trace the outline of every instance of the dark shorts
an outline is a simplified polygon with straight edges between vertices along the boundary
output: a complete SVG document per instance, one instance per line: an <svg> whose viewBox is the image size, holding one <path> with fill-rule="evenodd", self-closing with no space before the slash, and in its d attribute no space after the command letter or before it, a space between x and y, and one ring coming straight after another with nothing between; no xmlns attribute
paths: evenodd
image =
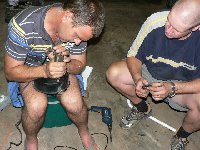
<svg viewBox="0 0 200 150"><path fill-rule="evenodd" d="M164 99L165 104L166 103L172 108L179 111L188 111L188 109L180 105L172 100L172 99L168 97ZM142 67L142 76L150 82L163 82L162 80L158 80L152 77L152 76L147 69L147 68L144 64Z"/></svg>

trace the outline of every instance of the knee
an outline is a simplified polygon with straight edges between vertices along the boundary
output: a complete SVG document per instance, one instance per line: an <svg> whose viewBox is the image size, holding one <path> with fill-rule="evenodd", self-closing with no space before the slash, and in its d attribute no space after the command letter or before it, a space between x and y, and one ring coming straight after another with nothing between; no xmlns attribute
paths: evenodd
<svg viewBox="0 0 200 150"><path fill-rule="evenodd" d="M108 82L112 83L114 81L118 80L118 78L120 74L120 68L114 63L110 65L106 72L106 77L108 81Z"/></svg>
<svg viewBox="0 0 200 150"><path fill-rule="evenodd" d="M26 109L28 112L31 117L32 115L32 118L40 118L44 116L45 114L45 113L47 106L47 101L43 102L34 100L36 101L33 102L28 104L25 104Z"/></svg>
<svg viewBox="0 0 200 150"><path fill-rule="evenodd" d="M187 107L191 110L195 112L200 114L200 99L199 98L200 94L196 95L195 94L193 99L193 97L190 97L190 99L187 99L186 104Z"/></svg>
<svg viewBox="0 0 200 150"><path fill-rule="evenodd" d="M72 98L69 100L62 100L61 103L69 113L75 114L79 114L85 107L85 106L82 100L77 98Z"/></svg>

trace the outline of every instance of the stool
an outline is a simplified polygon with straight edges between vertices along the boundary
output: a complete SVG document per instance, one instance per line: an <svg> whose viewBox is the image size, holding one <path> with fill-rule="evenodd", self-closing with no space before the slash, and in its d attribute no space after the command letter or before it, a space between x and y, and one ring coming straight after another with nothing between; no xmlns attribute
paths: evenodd
<svg viewBox="0 0 200 150"><path fill-rule="evenodd" d="M43 125L44 128L46 128L58 127L70 125L72 124L72 122L68 117L67 113L63 107L60 103L60 102L57 98L57 97L53 95L49 95L48 98L48 106L46 112L45 119Z"/></svg>

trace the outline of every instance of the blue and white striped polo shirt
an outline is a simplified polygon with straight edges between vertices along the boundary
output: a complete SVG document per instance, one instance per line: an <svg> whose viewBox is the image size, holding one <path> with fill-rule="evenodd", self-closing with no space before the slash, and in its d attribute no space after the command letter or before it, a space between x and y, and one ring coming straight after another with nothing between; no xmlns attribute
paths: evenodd
<svg viewBox="0 0 200 150"><path fill-rule="evenodd" d="M54 45L49 35L44 28L44 19L47 11L52 7L62 7L62 4L58 3L60 4L55 4L42 7L34 6L35 7L30 7L22 11L12 18L8 26L8 38L6 42L5 49L5 50L9 56L10 56L16 60L21 61L25 61L28 52L32 51L38 53L44 52L47 48L51 48L56 45ZM71 55L78 55L82 54L86 51L87 43L88 42L83 42L79 45L78 46L71 42L66 42L68 43L63 43L63 44L69 51Z"/></svg>

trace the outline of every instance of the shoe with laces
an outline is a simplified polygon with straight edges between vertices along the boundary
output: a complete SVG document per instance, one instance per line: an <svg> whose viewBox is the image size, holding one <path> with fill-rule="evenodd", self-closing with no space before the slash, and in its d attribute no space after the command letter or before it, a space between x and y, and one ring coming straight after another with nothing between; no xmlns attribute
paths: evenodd
<svg viewBox="0 0 200 150"><path fill-rule="evenodd" d="M185 138L178 138L176 135L172 137L171 142L171 150L185 150L186 145L190 142Z"/></svg>
<svg viewBox="0 0 200 150"><path fill-rule="evenodd" d="M122 127L124 129L128 129L132 127L137 124L140 120L145 119L152 115L152 109L151 109L149 104L147 104L148 106L148 111L146 112L139 112L135 106L132 107L134 108L132 108L130 113L126 115L121 118L120 127Z"/></svg>

